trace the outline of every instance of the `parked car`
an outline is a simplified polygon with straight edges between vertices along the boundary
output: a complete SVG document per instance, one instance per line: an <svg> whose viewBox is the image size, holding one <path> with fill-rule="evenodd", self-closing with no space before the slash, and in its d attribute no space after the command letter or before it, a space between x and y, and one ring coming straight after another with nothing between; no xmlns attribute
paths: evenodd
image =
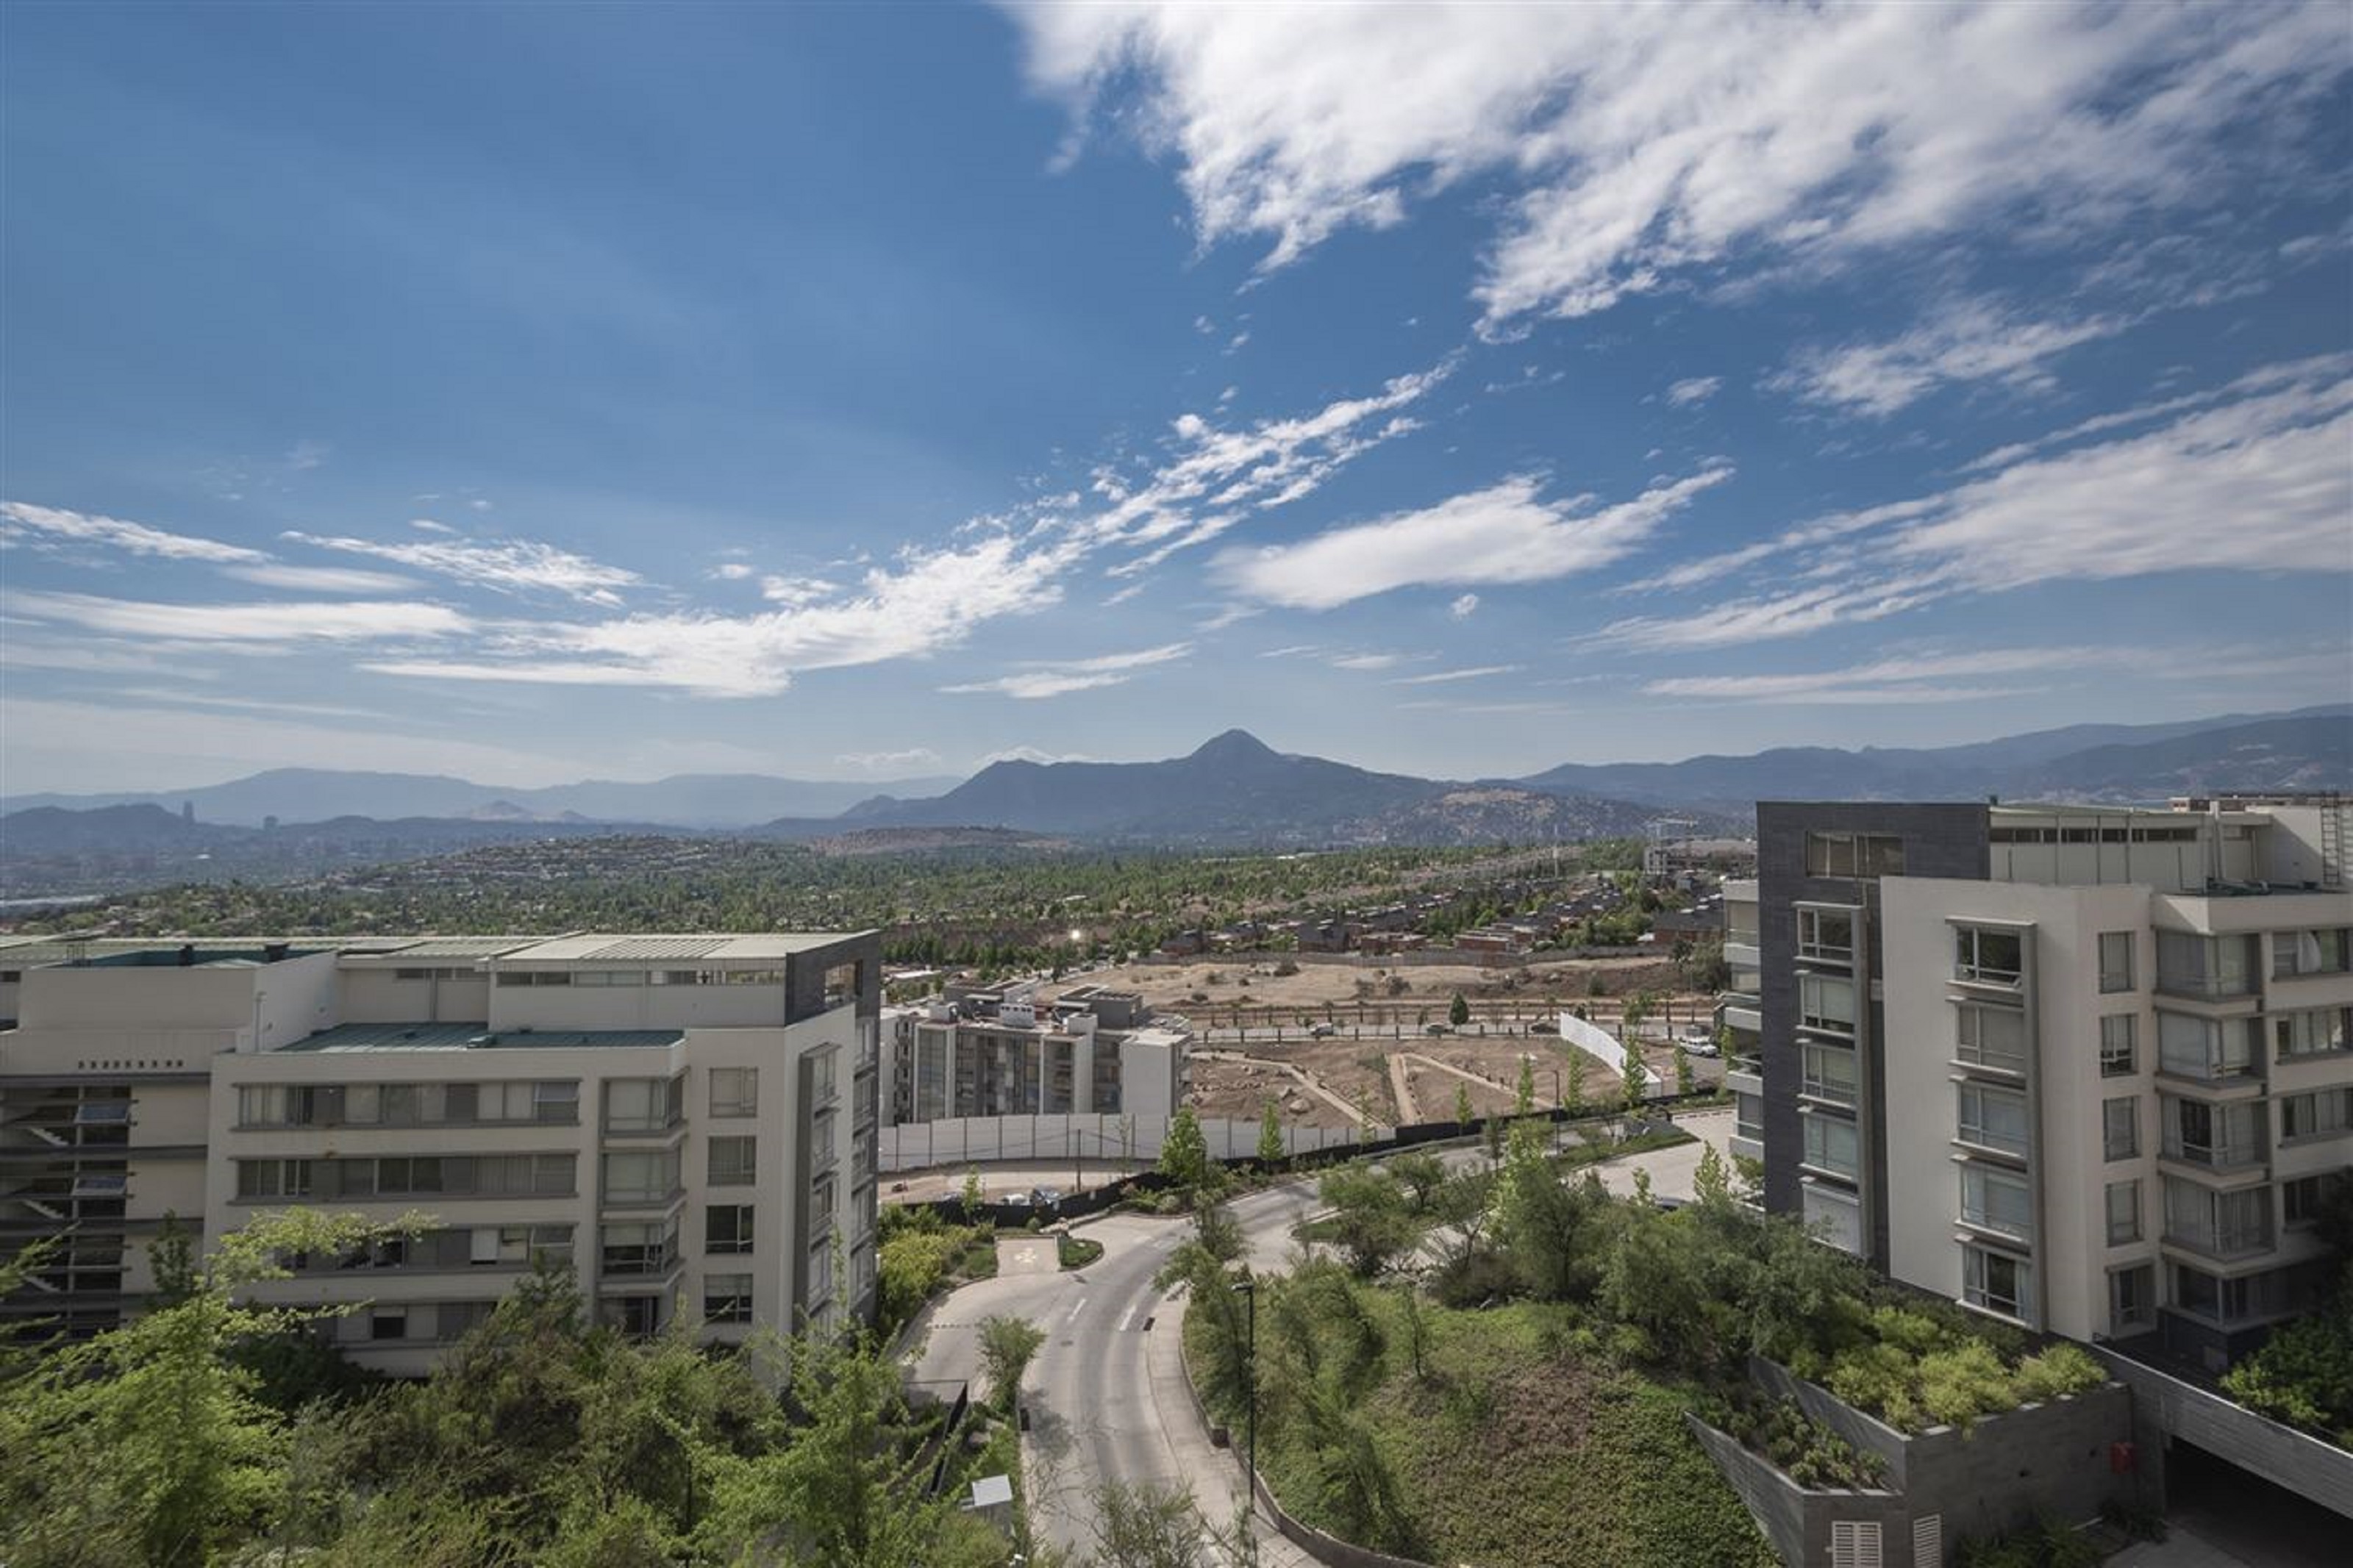
<svg viewBox="0 0 2353 1568"><path fill-rule="evenodd" d="M1320 1023L1312 1026L1309 1031L1312 1038L1325 1038L1333 1037L1336 1032L1336 1026L1329 1023Z"/></svg>
<svg viewBox="0 0 2353 1568"><path fill-rule="evenodd" d="M1689 1055L1712 1058L1719 1056L1719 1048L1713 1032L1701 1027L1694 1027L1685 1031L1679 1043Z"/></svg>
<svg viewBox="0 0 2353 1568"><path fill-rule="evenodd" d="M1434 1022L1425 1026L1423 1032L1430 1036L1444 1036L1451 1032L1450 1025Z"/></svg>

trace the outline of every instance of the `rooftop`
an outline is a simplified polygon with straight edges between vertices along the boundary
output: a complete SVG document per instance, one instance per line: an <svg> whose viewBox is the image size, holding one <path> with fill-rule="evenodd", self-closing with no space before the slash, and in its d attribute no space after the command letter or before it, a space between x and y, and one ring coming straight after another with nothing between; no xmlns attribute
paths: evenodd
<svg viewBox="0 0 2353 1568"><path fill-rule="evenodd" d="M685 1032L678 1029L596 1030L507 1029L491 1035L486 1023L390 1023L348 1024L327 1029L275 1049L288 1053L311 1053L662 1047L679 1043Z"/></svg>
<svg viewBox="0 0 2353 1568"><path fill-rule="evenodd" d="M698 963L776 963L802 952L835 946L864 932L780 933L739 934L715 933L698 935L586 933L538 942L501 954L503 962L525 963L694 962Z"/></svg>

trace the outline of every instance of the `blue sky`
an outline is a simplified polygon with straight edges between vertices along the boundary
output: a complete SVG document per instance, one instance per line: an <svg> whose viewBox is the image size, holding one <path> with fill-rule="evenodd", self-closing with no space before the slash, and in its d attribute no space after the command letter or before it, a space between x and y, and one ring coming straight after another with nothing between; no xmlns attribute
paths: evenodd
<svg viewBox="0 0 2353 1568"><path fill-rule="evenodd" d="M739 769L842 779L964 773L994 755L1162 757L1239 724L1281 748L1449 777L1791 744L1934 744L2089 720L2151 721L2346 700L2353 686L2353 33L2343 6L1873 8L41 6L2 12L0 622L6 790L173 788L279 765L397 768L521 784Z"/></svg>

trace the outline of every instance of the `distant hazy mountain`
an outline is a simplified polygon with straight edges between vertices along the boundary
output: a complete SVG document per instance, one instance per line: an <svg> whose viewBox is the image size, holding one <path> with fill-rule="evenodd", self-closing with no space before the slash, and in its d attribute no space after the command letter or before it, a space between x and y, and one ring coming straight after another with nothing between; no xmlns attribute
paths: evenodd
<svg viewBox="0 0 2353 1568"><path fill-rule="evenodd" d="M1219 735L1187 756L1153 763L1114 763L1000 762L945 795L926 800L879 799L864 802L843 820L863 826L988 826L1134 841L1186 844L1466 842L1540 837L1556 828L1579 835L1635 832L1652 812L1620 801L1587 801L1572 811L1559 796L1507 784L1466 786L1360 769L1324 759L1280 753L1237 729Z"/></svg>
<svg viewBox="0 0 2353 1568"><path fill-rule="evenodd" d="M1667 805L1742 810L1759 799L1968 799L1988 795L2116 803L2160 801L2171 794L2219 790L2353 789L2353 703L2266 716L2230 715L2201 721L2147 726L2082 725L1951 747L1928 749L1782 748L1746 756L1705 755L1673 763L1567 764L1514 782L1525 787L1560 794L1609 795Z"/></svg>
<svg viewBox="0 0 2353 1568"><path fill-rule="evenodd" d="M800 780L756 774L685 774L647 783L596 781L527 789L484 785L448 776L280 768L216 785L147 794L17 796L4 803L10 812L50 806L72 809L152 804L176 813L184 803L192 804L200 822L257 826L272 816L283 822L315 822L341 816L455 818L492 815L515 820L587 820L710 827L742 826L786 816L831 816L881 790L913 795L953 787L954 778L918 778L862 784Z"/></svg>

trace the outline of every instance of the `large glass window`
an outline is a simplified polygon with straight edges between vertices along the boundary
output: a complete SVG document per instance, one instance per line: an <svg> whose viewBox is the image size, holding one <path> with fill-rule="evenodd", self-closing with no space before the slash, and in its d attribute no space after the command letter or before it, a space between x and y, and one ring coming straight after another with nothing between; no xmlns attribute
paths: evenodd
<svg viewBox="0 0 2353 1568"><path fill-rule="evenodd" d="M1854 918L1851 910L1800 907L1796 911L1799 955L1803 959L1850 963L1853 957Z"/></svg>
<svg viewBox="0 0 2353 1568"><path fill-rule="evenodd" d="M2250 994L2256 986L2255 937L2250 934L2215 937L2172 931L2157 932L2158 989L2177 994L2210 998Z"/></svg>
<svg viewBox="0 0 2353 1568"><path fill-rule="evenodd" d="M2103 994L2126 992L2135 989L2134 959L2136 934L2128 931L2101 933L2098 938L2099 989Z"/></svg>
<svg viewBox="0 0 2353 1568"><path fill-rule="evenodd" d="M2117 1335L2151 1326L2155 1321L2155 1288L2153 1265L2145 1264L2116 1271L2109 1276L2112 1333Z"/></svg>
<svg viewBox="0 0 2353 1568"><path fill-rule="evenodd" d="M1856 1100L1856 1053L1849 1047L1806 1042L1802 1047L1802 1091L1810 1096L1852 1106Z"/></svg>
<svg viewBox="0 0 2353 1568"><path fill-rule="evenodd" d="M2027 1153L2029 1139L2026 1102L2023 1093L1980 1084L1964 1083L1957 1086L1957 1123L1960 1139L1974 1144L2020 1155Z"/></svg>
<svg viewBox="0 0 2353 1568"><path fill-rule="evenodd" d="M2137 1016L2130 1014L2104 1016L2100 1020L2099 1068L2103 1077L2128 1076L2137 1070Z"/></svg>
<svg viewBox="0 0 2353 1568"><path fill-rule="evenodd" d="M706 1230L705 1251L712 1254L748 1254L754 1250L754 1206L750 1205L712 1205L706 1209Z"/></svg>
<svg viewBox="0 0 2353 1568"><path fill-rule="evenodd" d="M1960 1167L1961 1217L1965 1223L2019 1237L2030 1237L2033 1229L2031 1190L2023 1176L1967 1163Z"/></svg>
<svg viewBox="0 0 2353 1568"><path fill-rule="evenodd" d="M2353 1128L2353 1088L2335 1088L2280 1097L2280 1135L2284 1141L2341 1134Z"/></svg>
<svg viewBox="0 0 2353 1568"><path fill-rule="evenodd" d="M2167 1097L2163 1100L2164 1153L2167 1157L2219 1169L2237 1168L2258 1163L2263 1156L2262 1107L2256 1102L2218 1104L2194 1100Z"/></svg>
<svg viewBox="0 0 2353 1568"><path fill-rule="evenodd" d="M1852 1036L1856 1030L1856 991L1852 981L1844 977L1807 973L1799 975L1799 1023L1804 1027Z"/></svg>
<svg viewBox="0 0 2353 1568"><path fill-rule="evenodd" d="M671 1195L679 1188L679 1163L677 1150L611 1151L602 1155L604 1198L610 1203L659 1202Z"/></svg>
<svg viewBox="0 0 2353 1568"><path fill-rule="evenodd" d="M600 1227L600 1270L606 1276L646 1276L665 1273L677 1259L675 1221L610 1222Z"/></svg>
<svg viewBox="0 0 2353 1568"><path fill-rule="evenodd" d="M757 1068L713 1068L710 1073L711 1115L716 1118L736 1118L755 1116L757 1108Z"/></svg>
<svg viewBox="0 0 2353 1568"><path fill-rule="evenodd" d="M2284 1222L2290 1226L2313 1225L2323 1218L2344 1184L2353 1179L2344 1172L2314 1174L2281 1183Z"/></svg>
<svg viewBox="0 0 2353 1568"><path fill-rule="evenodd" d="M2160 1010L2158 1015L2160 1068L2169 1074L2210 1080L2248 1074L2255 1070L2260 1061L2262 1020L2253 1018L2211 1019Z"/></svg>
<svg viewBox="0 0 2353 1568"><path fill-rule="evenodd" d="M2024 1319L2030 1297L2031 1271L2029 1262L2004 1252L1973 1245L1963 1246L1963 1298L1973 1305L2014 1318Z"/></svg>
<svg viewBox="0 0 2353 1568"><path fill-rule="evenodd" d="M708 1184L714 1186L752 1184L756 1177L756 1140L751 1136L714 1136L709 1142Z"/></svg>
<svg viewBox="0 0 2353 1568"><path fill-rule="evenodd" d="M2267 1189L2260 1187L2232 1192L2217 1192L2187 1178L2168 1175L2165 1179L2166 1240L2220 1256L2232 1256L2270 1247L2270 1196Z"/></svg>
<svg viewBox="0 0 2353 1568"><path fill-rule="evenodd" d="M702 1314L706 1322L713 1324L748 1323L753 1321L753 1275L732 1273L707 1275L704 1283Z"/></svg>
<svg viewBox="0 0 2353 1568"><path fill-rule="evenodd" d="M2106 1236L2109 1245L2124 1245L2141 1239L2140 1184L2137 1179L2107 1184L2105 1189Z"/></svg>
<svg viewBox="0 0 2353 1568"><path fill-rule="evenodd" d="M1763 1121L1763 1100L1761 1096L1736 1091L1734 1097L1736 1113L1735 1136L1761 1142L1764 1136Z"/></svg>
<svg viewBox="0 0 2353 1568"><path fill-rule="evenodd" d="M2353 1047L2353 1008L2339 1007L2273 1014L2271 1020L2277 1055L2280 1060L2341 1052Z"/></svg>
<svg viewBox="0 0 2353 1568"><path fill-rule="evenodd" d="M1956 931L1956 976L1963 981L2016 986L2022 977L2022 938L2018 931L1960 926Z"/></svg>
<svg viewBox="0 0 2353 1568"><path fill-rule="evenodd" d="M2348 963L2348 931L2340 928L2279 931L2272 933L2274 977L2347 972Z"/></svg>
<svg viewBox="0 0 2353 1568"><path fill-rule="evenodd" d="M2018 1008L1962 1003L1957 1009L1957 1057L1962 1061L2010 1072L2023 1073L2026 1066L2024 1016Z"/></svg>
<svg viewBox="0 0 2353 1568"><path fill-rule="evenodd" d="M677 1124L682 1114L682 1075L664 1079L608 1080L605 1086L605 1126L607 1131L658 1131Z"/></svg>
<svg viewBox="0 0 2353 1568"><path fill-rule="evenodd" d="M1808 1165L1852 1179L1859 1170L1857 1130L1853 1122L1836 1117L1810 1113L1801 1118L1804 1130L1804 1161Z"/></svg>
<svg viewBox="0 0 2353 1568"><path fill-rule="evenodd" d="M2106 1100L2103 1103L2103 1131L2104 1158L2110 1162L2136 1157L2137 1153L2137 1100L2131 1097Z"/></svg>
<svg viewBox="0 0 2353 1568"><path fill-rule="evenodd" d="M1806 837L1806 870L1810 877L1872 878L1904 875L1905 862L1904 840L1897 836L1821 831L1810 831Z"/></svg>

